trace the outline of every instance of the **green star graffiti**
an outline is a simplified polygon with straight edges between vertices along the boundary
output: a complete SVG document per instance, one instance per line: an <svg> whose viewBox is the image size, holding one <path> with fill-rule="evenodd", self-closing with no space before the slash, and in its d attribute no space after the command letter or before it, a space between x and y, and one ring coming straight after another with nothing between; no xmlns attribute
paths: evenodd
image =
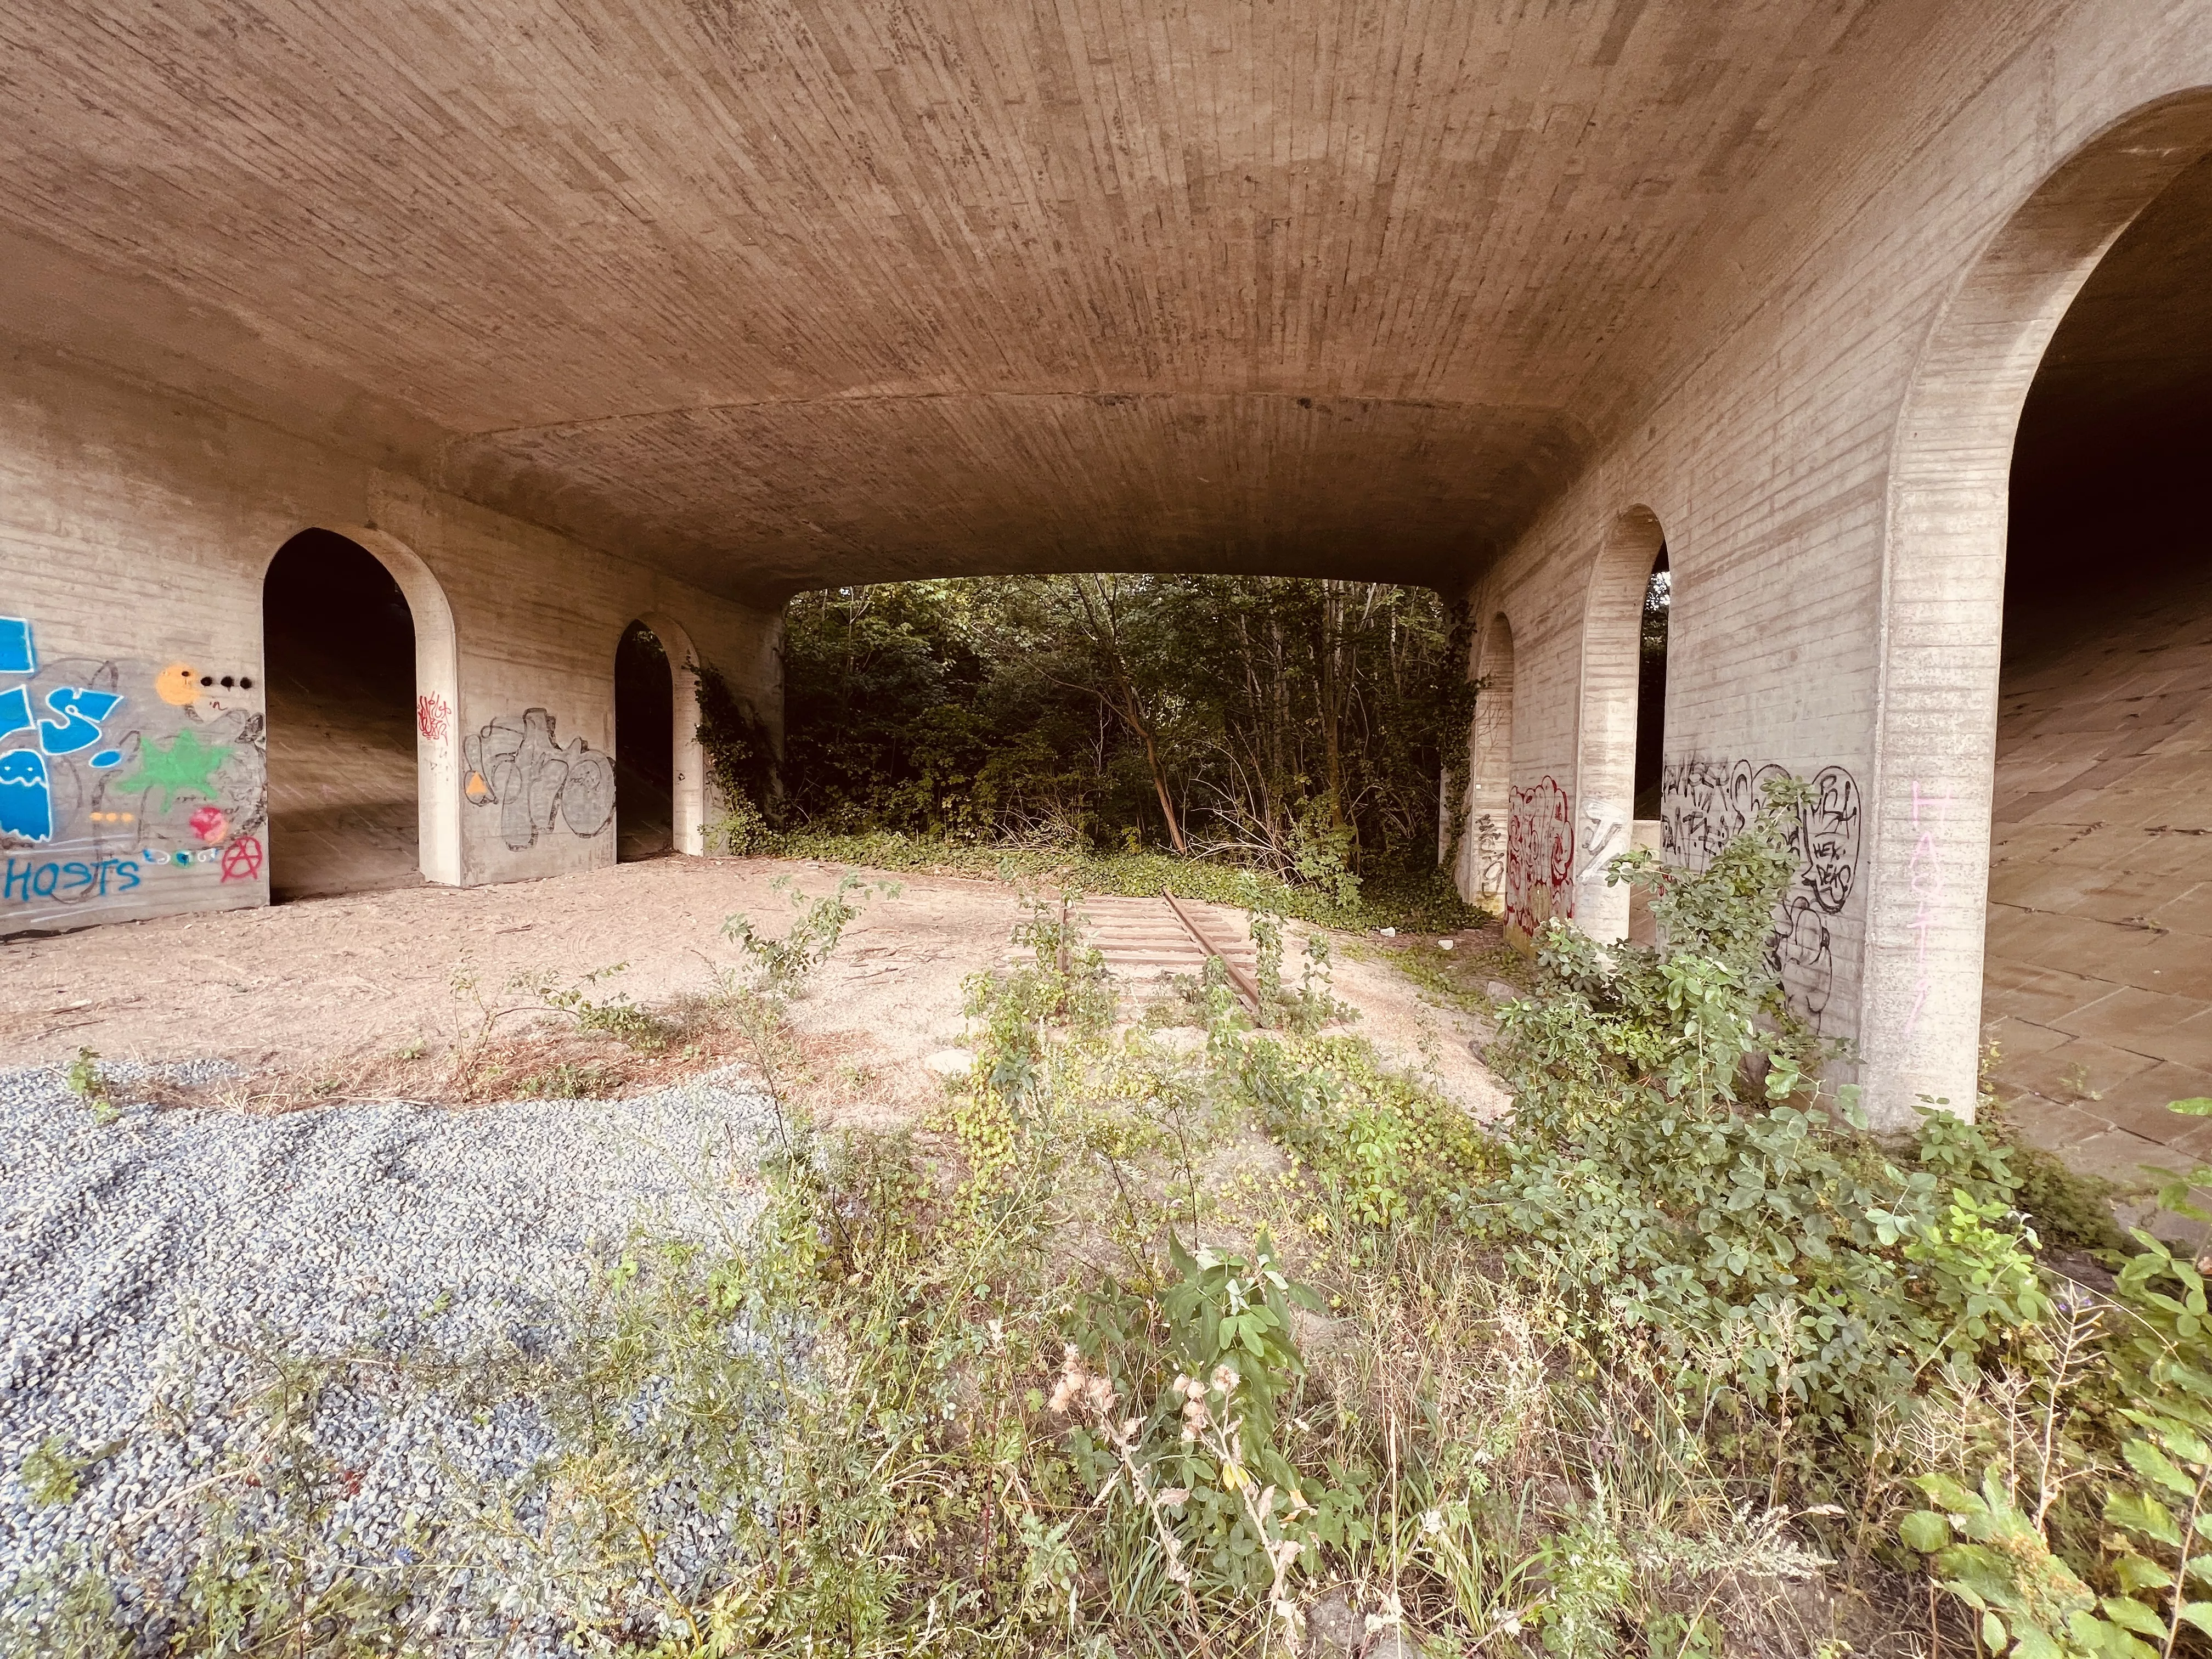
<svg viewBox="0 0 2212 1659"><path fill-rule="evenodd" d="M179 732L164 747L149 739L141 744L137 770L115 786L120 791L158 787L163 794L160 811L167 812L179 794L196 794L211 801L217 797L210 775L230 756L234 744L204 744L197 732L188 729Z"/></svg>

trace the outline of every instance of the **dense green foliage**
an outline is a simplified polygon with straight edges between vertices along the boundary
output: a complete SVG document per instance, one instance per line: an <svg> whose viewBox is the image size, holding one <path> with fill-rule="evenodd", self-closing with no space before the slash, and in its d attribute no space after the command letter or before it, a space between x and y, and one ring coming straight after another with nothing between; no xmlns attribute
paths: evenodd
<svg viewBox="0 0 2212 1659"><path fill-rule="evenodd" d="M794 599L787 611L785 826L1133 851L1146 846L1215 855L1326 887L1349 901L1353 872L1437 862L1439 789L1456 794L1472 703L1464 640L1432 592L1380 585L1269 578L1081 575L936 580L831 591Z"/></svg>
<svg viewBox="0 0 2212 1659"><path fill-rule="evenodd" d="M1591 1328L1642 1334L1664 1364L1756 1409L1807 1418L1838 1436L1862 1435L1945 1357L1991 1363L2049 1313L2003 1150L1949 1114L1929 1113L1917 1146L1885 1149L1851 1127L1851 1104L1815 1092L1820 1048L1790 1015L1765 947L1771 907L1790 876L1786 799L1778 799L1700 875L1659 866L1647 853L1622 861L1619 873L1649 888L1667 946L1599 951L1571 927L1547 928L1541 967L1548 994L1511 1006L1494 1060L1517 1092L1509 1171L1480 1196L1516 1272L1557 1287Z"/></svg>

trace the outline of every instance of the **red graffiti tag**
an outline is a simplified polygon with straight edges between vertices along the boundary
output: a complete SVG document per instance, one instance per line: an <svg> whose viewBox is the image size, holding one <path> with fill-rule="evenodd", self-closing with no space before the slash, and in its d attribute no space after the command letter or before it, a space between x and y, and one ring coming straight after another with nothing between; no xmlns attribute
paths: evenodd
<svg viewBox="0 0 2212 1659"><path fill-rule="evenodd" d="M1547 775L1534 787L1510 791L1504 888L1506 921L1532 938L1549 919L1571 917L1574 911L1572 874L1574 839L1567 796L1554 779Z"/></svg>
<svg viewBox="0 0 2212 1659"><path fill-rule="evenodd" d="M220 881L225 883L238 880L251 880L259 877L264 863L264 848L256 836L245 836L228 844L222 850L220 868Z"/></svg>
<svg viewBox="0 0 2212 1659"><path fill-rule="evenodd" d="M434 741L445 739L450 729L451 708L446 700L435 693L419 695L416 704L418 731L424 738Z"/></svg>

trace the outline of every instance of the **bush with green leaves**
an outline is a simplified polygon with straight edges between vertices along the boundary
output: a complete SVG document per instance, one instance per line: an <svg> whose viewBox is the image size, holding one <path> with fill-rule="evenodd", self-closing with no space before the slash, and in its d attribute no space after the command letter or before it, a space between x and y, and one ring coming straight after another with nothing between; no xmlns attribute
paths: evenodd
<svg viewBox="0 0 2212 1659"><path fill-rule="evenodd" d="M1523 1279L1556 1288L1591 1333L1645 1332L1661 1356L1723 1406L1848 1436L1862 1434L1932 1366L1951 1358L1994 1364L2047 1311L2030 1234L2010 1205L2017 1184L2002 1146L1947 1112L1928 1111L1917 1145L1885 1147L1863 1132L1850 1091L1826 1095L1813 1080L1830 1051L1788 1009L1768 947L1777 907L1791 877L1796 802L1786 783L1702 873L1664 866L1641 853L1616 860L1613 874L1649 891L1664 945L1607 947L1557 922L1541 936L1539 994L1508 1006L1491 1060L1516 1094L1512 1130L1500 1143L1504 1169L1468 1197L1465 1212Z"/></svg>
<svg viewBox="0 0 2212 1659"><path fill-rule="evenodd" d="M1331 1486L1324 1477L1295 1468L1282 1448L1283 1408L1306 1369L1291 1335L1291 1307L1320 1310L1319 1297L1286 1277L1264 1231L1249 1255L1201 1248L1194 1254L1170 1239L1168 1279L1158 1287L1132 1291L1110 1279L1086 1296L1054 1402L1063 1413L1089 1400L1092 1420L1070 1429L1073 1462L1091 1490L1144 1511L1171 1510L1162 1540L1169 1565L1182 1583L1199 1577L1233 1591L1263 1591L1278 1605L1300 1559L1316 1565L1323 1550L1363 1541L1369 1531L1358 1486ZM1136 1414L1116 1419L1123 1401ZM1094 1376L1109 1385L1098 1395Z"/></svg>
<svg viewBox="0 0 2212 1659"><path fill-rule="evenodd" d="M2212 1300L2199 1262L2140 1227L2108 1299L2076 1290L2075 1316L2087 1334L2081 1365L2043 1365L2040 1417L2009 1437L1974 1486L1937 1470L1916 1480L1930 1506L1904 1516L1898 1528L1903 1543L1926 1556L1942 1586L1972 1610L1981 1642L1991 1652L2028 1659L2156 1659L2202 1651L2212 1635ZM2212 1182L2212 1167L2167 1174L2160 1204L2183 1221L2212 1222L2192 1194ZM2185 1101L2175 1109L2212 1116L2212 1101Z"/></svg>
<svg viewBox="0 0 2212 1659"><path fill-rule="evenodd" d="M1301 1157L1329 1200L1358 1228L1387 1229L1410 1220L1437 1221L1497 1164L1494 1145L1465 1110L1419 1079L1382 1064L1370 1045L1352 1037L1293 1036L1255 1040L1242 1045L1234 1074L1236 1089L1253 1107L1271 1136Z"/></svg>
<svg viewBox="0 0 2212 1659"><path fill-rule="evenodd" d="M100 1055L90 1048L82 1046L64 1073L64 1084L69 1091L84 1103L92 1114L95 1124L103 1127L116 1121L121 1113L114 1100L112 1085L100 1065Z"/></svg>
<svg viewBox="0 0 2212 1659"><path fill-rule="evenodd" d="M723 922L723 936L737 944L756 971L764 989L773 995L791 995L834 953L847 926L860 915L863 903L872 896L896 897L901 889L896 882L872 885L856 875L846 873L830 894L811 900L787 875L777 878L773 887L786 894L798 915L781 939L761 934L745 915L732 915Z"/></svg>
<svg viewBox="0 0 2212 1659"><path fill-rule="evenodd" d="M1333 951L1327 935L1317 930L1309 931L1304 942L1301 978L1295 990L1285 984L1283 968L1285 939L1282 917L1256 904L1251 910L1248 929L1255 948L1255 979L1260 1002L1258 1018L1261 1024L1309 1035L1327 1025L1357 1018L1357 1011L1336 999L1331 990Z"/></svg>
<svg viewBox="0 0 2212 1659"><path fill-rule="evenodd" d="M640 1053L657 1053L669 1046L676 1034L667 1021L635 1003L626 992L618 991L607 997L593 997L589 988L627 970L627 963L586 972L574 984L562 985L545 975L530 982L545 1006L570 1016L581 1030L613 1036Z"/></svg>

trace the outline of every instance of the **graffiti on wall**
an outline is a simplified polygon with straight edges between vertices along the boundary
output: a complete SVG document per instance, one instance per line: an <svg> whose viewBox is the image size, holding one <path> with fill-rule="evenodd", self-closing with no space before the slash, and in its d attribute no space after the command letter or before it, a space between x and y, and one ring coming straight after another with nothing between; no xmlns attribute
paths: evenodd
<svg viewBox="0 0 2212 1659"><path fill-rule="evenodd" d="M1852 774L1840 766L1827 766L1809 779L1810 793L1786 832L1797 867L1778 908L1769 954L1791 1005L1818 1029L1832 995L1834 969L1830 919L1841 914L1858 884L1863 819L1860 792ZM1778 764L1717 758L1689 758L1665 766L1662 778L1662 848L1667 861L1699 871L1757 815L1771 783L1794 775Z"/></svg>
<svg viewBox="0 0 2212 1659"><path fill-rule="evenodd" d="M1573 873L1574 836L1567 795L1554 779L1547 775L1532 787L1510 791L1504 875L1505 920L1532 937L1552 917L1569 918L1574 914Z"/></svg>
<svg viewBox="0 0 2212 1659"><path fill-rule="evenodd" d="M611 824L615 805L615 768L610 757L589 749L580 737L562 745L556 739L555 717L540 707L496 718L463 741L464 796L473 806L498 808L500 832L507 848L519 852L532 848L558 823L576 836L589 838L605 831Z"/></svg>
<svg viewBox="0 0 2212 1659"><path fill-rule="evenodd" d="M419 733L423 738L433 741L442 741L449 735L452 707L441 695L433 692L419 695L416 699L416 722Z"/></svg>
<svg viewBox="0 0 2212 1659"><path fill-rule="evenodd" d="M1498 814L1484 811L1475 815L1469 836L1467 856L1471 868L1473 890L1480 896L1503 896L1507 843L1505 825Z"/></svg>
<svg viewBox="0 0 2212 1659"><path fill-rule="evenodd" d="M1939 912L1946 908L1947 884L1935 831L1944 825L1952 800L1948 793L1924 791L1919 779L1911 783L1911 821L1915 845L1908 866L1908 885L1914 896L1915 912L1911 929L1915 939L1915 979L1913 996L1902 1036L1908 1042L1915 1035L1933 988L1929 962L1929 933L1937 924Z"/></svg>
<svg viewBox="0 0 2212 1659"><path fill-rule="evenodd" d="M31 620L0 617L0 921L19 918L23 909L95 908L137 892L159 872L204 871L219 884L258 877L264 860L260 836L266 819L264 721L255 708L252 678L204 672L195 664L90 658L41 659Z"/></svg>

